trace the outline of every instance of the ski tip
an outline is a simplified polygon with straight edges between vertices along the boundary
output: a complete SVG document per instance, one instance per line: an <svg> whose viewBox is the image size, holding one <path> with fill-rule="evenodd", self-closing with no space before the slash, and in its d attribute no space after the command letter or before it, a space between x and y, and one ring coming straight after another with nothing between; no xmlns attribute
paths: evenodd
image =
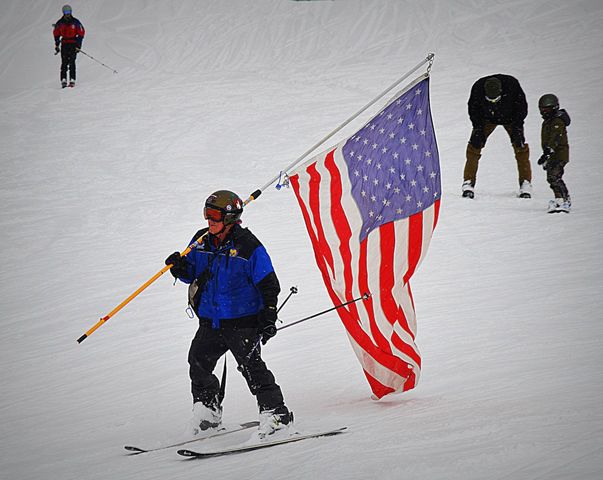
<svg viewBox="0 0 603 480"><path fill-rule="evenodd" d="M347 425L342 427L338 428L328 431L314 435L317 437L338 435L337 434L343 433L348 429Z"/></svg>
<svg viewBox="0 0 603 480"><path fill-rule="evenodd" d="M177 453L178 454L185 457L194 457L198 456L198 454L190 450L184 449L180 449L182 450L178 450Z"/></svg>
<svg viewBox="0 0 603 480"><path fill-rule="evenodd" d="M147 451L138 447L132 446L124 446L124 449L135 454L144 453L148 452Z"/></svg>
<svg viewBox="0 0 603 480"><path fill-rule="evenodd" d="M336 434L340 433L344 433L348 428L349 427L346 426L342 427L334 432Z"/></svg>
<svg viewBox="0 0 603 480"><path fill-rule="evenodd" d="M259 421L252 421L248 422L242 423L239 425L244 428L252 428L258 426L259 426Z"/></svg>
<svg viewBox="0 0 603 480"><path fill-rule="evenodd" d="M335 433L339 433L343 432L349 428L346 426L342 426L344 427L341 427L332 431Z"/></svg>

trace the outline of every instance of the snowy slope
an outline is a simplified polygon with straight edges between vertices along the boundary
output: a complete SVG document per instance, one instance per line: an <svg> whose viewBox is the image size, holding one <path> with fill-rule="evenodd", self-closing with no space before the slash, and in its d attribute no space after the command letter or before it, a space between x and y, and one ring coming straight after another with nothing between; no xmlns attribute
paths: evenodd
<svg viewBox="0 0 603 480"><path fill-rule="evenodd" d="M0 147L2 154L0 229L1 256L0 379L0 477L10 479L60 478L65 479L305 478L508 479L594 479L603 476L602 259L600 252L602 113L603 6L597 1L457 1L345 0L302 2L283 0L228 1L92 0L71 4L88 33L82 49L120 73L79 56L77 88L61 91L51 32L63 3L34 0L5 0L0 6ZM185 244L202 223L202 202L213 189L228 188L247 196L426 56L435 51L431 98L441 160L444 192L440 222L426 259L412 281L424 365L420 383L414 391L374 402L337 316L329 315L283 331L264 348L264 357L276 376L301 430L348 424L349 434L233 457L198 462L181 460L172 452L133 457L124 455L123 444L157 440L180 433L191 411L186 356L196 324L184 313L186 290L165 275L82 344L75 340L163 266L163 258ZM483 153L475 201L459 198L464 155L470 127L465 108L471 85L477 77L501 71L520 79L531 104L525 134L532 147L534 199L516 199L516 169L505 133L496 130ZM269 248L285 292L294 284L300 291L282 311L286 323L330 306L291 191L270 189L248 207L243 220ZM570 215L545 215L550 192L538 165L540 121L536 104L541 93L555 92L572 117L570 130L571 160L566 176L575 208ZM225 422L255 420L255 404L230 357Z"/></svg>

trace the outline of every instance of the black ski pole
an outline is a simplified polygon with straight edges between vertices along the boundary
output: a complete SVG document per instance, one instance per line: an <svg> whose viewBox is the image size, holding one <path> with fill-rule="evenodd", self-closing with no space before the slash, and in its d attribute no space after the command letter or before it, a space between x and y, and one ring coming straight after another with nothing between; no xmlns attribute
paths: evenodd
<svg viewBox="0 0 603 480"><path fill-rule="evenodd" d="M241 364L237 368L240 372L244 372L243 371L247 365L253 354L259 346L261 341L261 334L250 351L246 356ZM277 310L277 315L294 293L295 294L299 292L296 286L291 286L289 295L285 299Z"/></svg>
<svg viewBox="0 0 603 480"><path fill-rule="evenodd" d="M294 294L298 293L298 290L296 286L292 286L290 289L290 293L289 294L282 303L280 307L277 310L277 315L280 311L291 297Z"/></svg>
<svg viewBox="0 0 603 480"><path fill-rule="evenodd" d="M277 328L277 331L279 331L289 327L303 322L319 316L330 312L356 302L360 300L367 300L372 295L368 293L364 293L363 295L357 298L317 313L293 322ZM243 371L252 356L259 346L261 342L262 336L260 335L258 339L248 354L245 358L242 364L238 366L238 371Z"/></svg>
<svg viewBox="0 0 603 480"><path fill-rule="evenodd" d="M79 52L85 55L101 65L108 69L113 71L114 75L115 74L119 73L114 69L106 65L87 53L80 49Z"/></svg>
<svg viewBox="0 0 603 480"><path fill-rule="evenodd" d="M220 390L218 396L220 405L225 395L225 388L227 373L227 365L225 360L223 372L222 377L222 381L220 385ZM243 371L253 353L258 346L261 340L261 336L258 341L258 345L254 345L249 355L245 357L244 363L238 366L237 368L240 372L244 372ZM277 310L277 315L284 306L294 293L295 294L299 292L296 286L291 286L289 295L285 299Z"/></svg>
<svg viewBox="0 0 603 480"><path fill-rule="evenodd" d="M278 328L277 331L279 331L292 326L303 322L335 310L356 302L360 300L366 300L372 296L368 293L364 293L363 295L357 298L344 303L340 304L328 309L312 315L290 323Z"/></svg>

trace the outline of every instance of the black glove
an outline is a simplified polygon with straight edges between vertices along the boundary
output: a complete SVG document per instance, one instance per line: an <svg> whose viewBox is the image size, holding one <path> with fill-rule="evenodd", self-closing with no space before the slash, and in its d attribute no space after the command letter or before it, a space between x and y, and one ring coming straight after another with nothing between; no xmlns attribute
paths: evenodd
<svg viewBox="0 0 603 480"><path fill-rule="evenodd" d="M258 325L258 333L261 337L261 341L264 346L269 339L275 336L277 332L276 324L277 316L277 311L275 306L267 306L259 312Z"/></svg>
<svg viewBox="0 0 603 480"><path fill-rule="evenodd" d="M471 136L469 142L474 148L480 149L484 147L486 138L484 131L482 126L478 128L473 128Z"/></svg>
<svg viewBox="0 0 603 480"><path fill-rule="evenodd" d="M166 258L165 263L167 265L172 265L170 272L175 278L179 278L187 275L187 264L184 258L180 254L179 252L175 252Z"/></svg>
<svg viewBox="0 0 603 480"><path fill-rule="evenodd" d="M524 147L525 141L523 130L523 128L519 127L513 127L510 136L512 145L517 148L520 148Z"/></svg>
<svg viewBox="0 0 603 480"><path fill-rule="evenodd" d="M539 166L540 165L546 170L548 164L551 158L554 153L554 149L550 147L545 147L543 151L543 153L537 162Z"/></svg>
<svg viewBox="0 0 603 480"><path fill-rule="evenodd" d="M59 45L55 45L55 55L59 53L60 52L60 48Z"/></svg>

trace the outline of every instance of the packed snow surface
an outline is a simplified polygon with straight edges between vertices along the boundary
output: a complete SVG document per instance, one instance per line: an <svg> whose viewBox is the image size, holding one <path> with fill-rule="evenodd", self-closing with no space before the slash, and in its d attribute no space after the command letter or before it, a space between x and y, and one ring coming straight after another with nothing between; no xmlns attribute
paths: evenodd
<svg viewBox="0 0 603 480"><path fill-rule="evenodd" d="M603 123L603 4L598 0L463 1L341 0L328 1L92 0L71 3L87 31L82 50L110 68L80 54L76 88L61 90L51 30L63 4L53 0L4 0L0 6L0 241L2 254L0 337L0 477L8 479L330 479L594 479L603 478L603 296L601 234ZM211 191L227 187L246 197L432 52L436 53L431 78L431 102L442 167L443 191L441 218L427 256L412 281L424 371L416 390L375 401L336 314L322 316L281 332L263 348L263 356L274 373L301 432L348 425L348 433L215 460L185 461L172 450L137 456L126 456L125 444L153 444L180 434L191 412L186 352L197 325L185 315L186 287L164 275L80 345L75 340L160 269L166 256L183 248L202 223L202 203ZM482 75L508 73L519 78L530 103L525 135L531 147L534 192L532 200L517 199L517 172L509 141L502 129L495 131L483 152L474 201L459 197L465 151L470 129L466 105L472 83ZM269 249L285 295L293 285L300 289L281 312L285 324L330 306L292 190L269 188L245 209L244 221ZM565 177L574 202L571 214L546 214L551 193L536 159L540 156L538 97L555 92L570 115L570 160ZM230 355L224 420L231 424L257 419L255 404ZM213 441L214 447L246 441L250 431ZM370 118L365 116L330 141L334 144Z"/></svg>

